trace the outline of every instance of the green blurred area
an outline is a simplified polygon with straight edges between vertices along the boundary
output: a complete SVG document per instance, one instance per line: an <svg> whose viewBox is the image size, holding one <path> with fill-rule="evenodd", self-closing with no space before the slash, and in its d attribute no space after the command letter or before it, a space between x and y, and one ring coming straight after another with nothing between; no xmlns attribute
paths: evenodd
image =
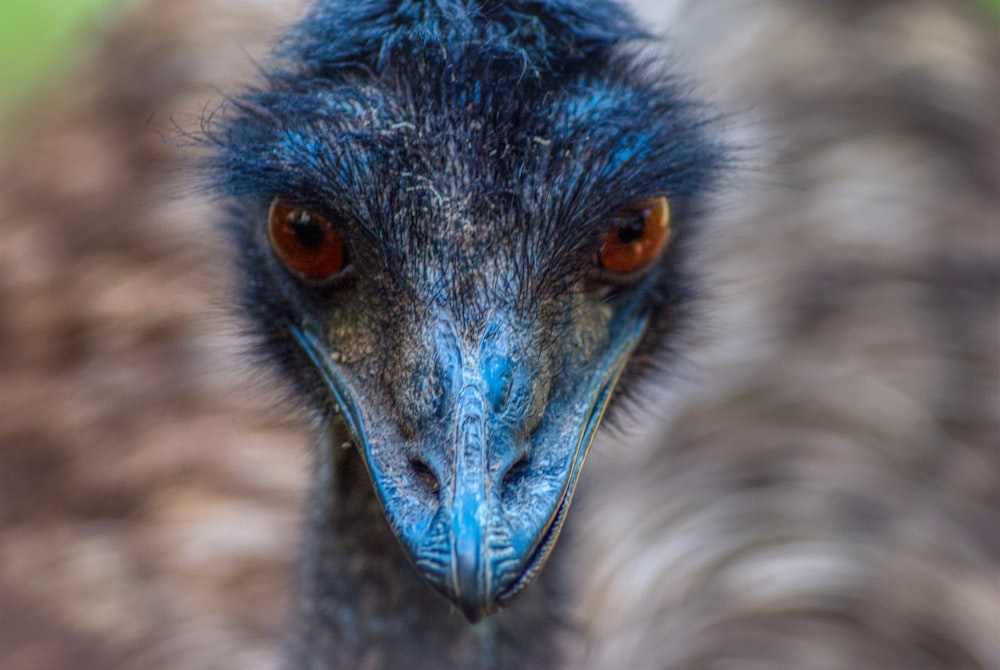
<svg viewBox="0 0 1000 670"><path fill-rule="evenodd" d="M88 43L98 39L111 21L111 10L124 4L128 0L0 0L0 121L33 92L44 88L46 82L62 69L71 65L73 58L84 52ZM967 0L979 4L1000 20L1000 0Z"/></svg>
<svg viewBox="0 0 1000 670"><path fill-rule="evenodd" d="M1000 0L978 0L978 4L982 5L989 11L993 13L994 18L1000 20Z"/></svg>
<svg viewBox="0 0 1000 670"><path fill-rule="evenodd" d="M61 69L70 66L74 57L84 52L88 43L96 40L105 33L110 20L110 9L123 4L122 0L0 0L0 117L5 116L34 91L44 88L46 80Z"/></svg>

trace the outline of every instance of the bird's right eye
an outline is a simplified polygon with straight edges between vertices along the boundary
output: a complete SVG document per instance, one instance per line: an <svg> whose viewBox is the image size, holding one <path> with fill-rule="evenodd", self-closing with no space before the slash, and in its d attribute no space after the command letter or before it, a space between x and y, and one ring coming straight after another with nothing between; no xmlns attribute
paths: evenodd
<svg viewBox="0 0 1000 670"><path fill-rule="evenodd" d="M322 280L341 272L347 264L347 254L342 234L327 218L314 211L282 198L276 198L271 204L268 217L268 232L271 245L278 258L291 272L307 280Z"/></svg>

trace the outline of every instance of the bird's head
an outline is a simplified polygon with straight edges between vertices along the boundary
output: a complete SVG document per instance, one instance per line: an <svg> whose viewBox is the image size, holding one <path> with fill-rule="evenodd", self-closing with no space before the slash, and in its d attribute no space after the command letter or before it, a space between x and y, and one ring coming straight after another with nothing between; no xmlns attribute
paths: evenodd
<svg viewBox="0 0 1000 670"><path fill-rule="evenodd" d="M586 456L622 374L634 372L672 329L686 287L677 267L693 208L719 161L719 150L705 139L699 113L660 72L636 63L635 45L642 37L622 9L600 3L405 1L320 4L286 39L280 68L267 75L264 86L235 99L214 132L220 186L233 201L231 228L238 247L247 312L261 337L262 346L338 433L359 449L390 526L419 572L474 622L508 604L538 574L559 534Z"/></svg>

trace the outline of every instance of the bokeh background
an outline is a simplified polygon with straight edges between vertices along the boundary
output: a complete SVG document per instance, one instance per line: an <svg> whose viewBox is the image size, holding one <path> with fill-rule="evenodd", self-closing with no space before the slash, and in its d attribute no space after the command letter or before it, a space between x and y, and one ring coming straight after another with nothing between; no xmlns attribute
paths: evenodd
<svg viewBox="0 0 1000 670"><path fill-rule="evenodd" d="M80 60L109 29L116 13L127 9L136 0L5 0L0 6L0 123L25 104L32 94L53 84L52 80L65 76L72 67L72 62ZM1000 22L1000 0L966 0L981 7L984 21Z"/></svg>
<svg viewBox="0 0 1000 670"><path fill-rule="evenodd" d="M46 86L45 81L66 75L73 61L84 57L91 45L107 32L109 23L114 20L112 14L125 8L122 0L6 0L0 6L0 115L8 115L31 94Z"/></svg>

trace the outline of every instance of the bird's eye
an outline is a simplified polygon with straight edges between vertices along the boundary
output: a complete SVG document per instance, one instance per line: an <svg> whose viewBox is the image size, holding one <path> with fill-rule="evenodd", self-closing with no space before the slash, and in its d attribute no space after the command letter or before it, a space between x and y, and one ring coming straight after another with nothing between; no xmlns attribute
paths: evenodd
<svg viewBox="0 0 1000 670"><path fill-rule="evenodd" d="M647 266L658 257L665 247L670 235L669 223L670 215L667 197L657 197L637 201L614 216L612 225L606 234L599 253L600 266L611 272L621 274L630 274Z"/></svg>
<svg viewBox="0 0 1000 670"><path fill-rule="evenodd" d="M281 198L276 198L270 206L268 225L270 242L277 256L288 269L305 279L318 280L328 278L344 269L347 259L344 241L340 232L322 215Z"/></svg>

